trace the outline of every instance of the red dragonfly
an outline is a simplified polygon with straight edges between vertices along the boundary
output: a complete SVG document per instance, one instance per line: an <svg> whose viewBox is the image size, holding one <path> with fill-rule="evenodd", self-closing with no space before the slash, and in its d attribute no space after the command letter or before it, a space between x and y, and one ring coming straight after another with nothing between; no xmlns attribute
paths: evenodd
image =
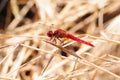
<svg viewBox="0 0 120 80"><path fill-rule="evenodd" d="M66 38L71 39L80 43L82 43L88 45L92 47L94 47L94 45L90 43L79 38L74 36L74 35L71 34L66 32L67 31L65 31L61 29L58 29L53 32L52 30L51 30L47 32L47 36L52 38L55 37L59 39L60 38Z"/></svg>

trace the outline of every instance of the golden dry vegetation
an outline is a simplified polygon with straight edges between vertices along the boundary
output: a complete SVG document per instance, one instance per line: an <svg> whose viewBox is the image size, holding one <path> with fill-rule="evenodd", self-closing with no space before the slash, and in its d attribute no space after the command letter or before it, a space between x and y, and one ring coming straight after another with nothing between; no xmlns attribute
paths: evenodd
<svg viewBox="0 0 120 80"><path fill-rule="evenodd" d="M120 0L1 0L0 3L0 80L120 80ZM49 37L45 34L50 30L55 30L57 29L62 29L91 43L95 45L95 47L91 47L87 45L76 42L72 40L66 41L62 44L57 39L56 42L50 41Z"/></svg>

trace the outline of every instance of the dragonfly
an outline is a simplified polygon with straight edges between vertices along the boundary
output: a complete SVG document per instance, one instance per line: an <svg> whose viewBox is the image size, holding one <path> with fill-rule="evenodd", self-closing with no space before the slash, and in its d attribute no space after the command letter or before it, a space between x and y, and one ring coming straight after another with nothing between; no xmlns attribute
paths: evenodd
<svg viewBox="0 0 120 80"><path fill-rule="evenodd" d="M68 33L65 31L61 29L58 29L54 31L51 30L47 32L47 36L51 38L55 37L56 38L58 39L63 38L67 38L75 41L81 43L85 44L89 46L94 47L94 45L89 42L83 40L77 37L76 37L73 35L69 33Z"/></svg>

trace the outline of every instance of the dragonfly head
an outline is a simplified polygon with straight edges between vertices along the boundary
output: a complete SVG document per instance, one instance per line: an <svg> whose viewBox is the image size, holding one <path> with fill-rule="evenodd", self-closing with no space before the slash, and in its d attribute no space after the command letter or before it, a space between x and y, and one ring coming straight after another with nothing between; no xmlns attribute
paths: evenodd
<svg viewBox="0 0 120 80"><path fill-rule="evenodd" d="M52 32L51 30L47 32L47 36L49 37L53 37L54 34L53 31Z"/></svg>

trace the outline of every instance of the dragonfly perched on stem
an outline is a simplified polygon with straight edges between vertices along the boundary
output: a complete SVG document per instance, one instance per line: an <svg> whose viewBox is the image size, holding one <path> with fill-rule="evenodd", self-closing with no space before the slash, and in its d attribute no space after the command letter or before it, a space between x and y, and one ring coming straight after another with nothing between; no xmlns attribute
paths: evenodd
<svg viewBox="0 0 120 80"><path fill-rule="evenodd" d="M58 29L53 32L52 30L51 30L47 32L47 36L54 40L58 39L59 40L61 41L60 38L66 38L71 39L80 43L82 43L88 45L92 47L94 47L94 45L77 37L76 37L73 35L69 33L68 33L65 31L61 29ZM59 45L57 45L49 41L44 41L46 42L54 46L55 46L60 49L64 52L72 55L80 59L82 59L82 58L73 52L70 51L66 49ZM42 76L43 74L47 68L51 61L54 56L51 56L51 57L48 63L43 70L41 74Z"/></svg>
<svg viewBox="0 0 120 80"><path fill-rule="evenodd" d="M51 30L47 32L47 36L51 38L55 38L59 39L62 38L66 38L71 39L77 42L82 43L88 45L92 47L94 47L94 45L89 42L83 40L77 37L76 37L73 35L69 33L68 33L65 31L61 29L58 29L53 32L52 30Z"/></svg>

